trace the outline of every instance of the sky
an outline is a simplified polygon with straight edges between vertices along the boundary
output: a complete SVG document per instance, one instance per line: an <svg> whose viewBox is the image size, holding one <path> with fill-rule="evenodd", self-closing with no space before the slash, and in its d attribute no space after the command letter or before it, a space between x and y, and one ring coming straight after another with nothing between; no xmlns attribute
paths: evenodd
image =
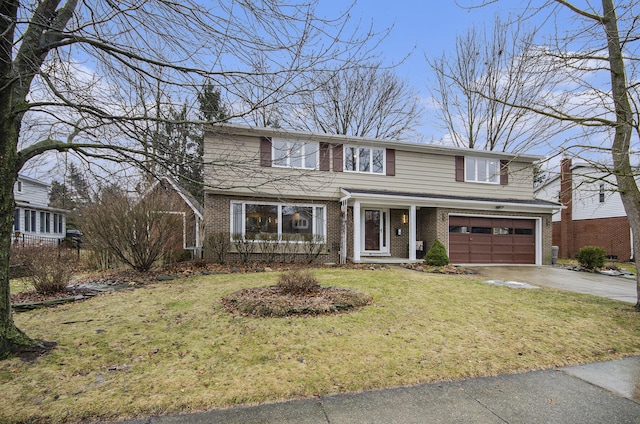
<svg viewBox="0 0 640 424"><path fill-rule="evenodd" d="M485 23L492 25L496 12L505 12L504 8L505 4L517 5L520 1L510 0L470 10L458 6L455 0L359 0L353 9L352 14L355 22L359 21L363 28L371 24L373 28L380 31L392 27L391 32L381 45L380 53L386 65L401 62L395 69L395 73L400 77L407 80L424 100L426 106L428 102L430 71L424 55L439 56L444 52L452 50L455 46L456 35L464 32L475 24L481 25ZM444 135L444 131L440 129L431 121L428 109L421 129L426 141L437 141ZM319 0L319 11L332 15L344 10L346 1L337 0ZM460 4L477 4L478 1L460 0Z"/></svg>

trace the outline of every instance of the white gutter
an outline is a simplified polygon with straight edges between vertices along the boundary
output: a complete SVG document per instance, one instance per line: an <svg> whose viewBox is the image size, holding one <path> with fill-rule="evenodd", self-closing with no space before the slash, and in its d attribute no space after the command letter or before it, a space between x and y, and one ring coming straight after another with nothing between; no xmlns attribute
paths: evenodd
<svg viewBox="0 0 640 424"><path fill-rule="evenodd" d="M351 193L341 188L344 193L350 194L341 199L348 200L352 198L357 198L361 201L377 202L384 201L385 206L393 204L400 206L406 206L409 202L418 206L431 207L454 208L464 206L476 209L491 210L525 211L540 210L554 212L561 209L562 205L543 205L527 203L522 203L494 200L489 201L483 200L442 198L432 197L410 196L387 194L365 193Z"/></svg>

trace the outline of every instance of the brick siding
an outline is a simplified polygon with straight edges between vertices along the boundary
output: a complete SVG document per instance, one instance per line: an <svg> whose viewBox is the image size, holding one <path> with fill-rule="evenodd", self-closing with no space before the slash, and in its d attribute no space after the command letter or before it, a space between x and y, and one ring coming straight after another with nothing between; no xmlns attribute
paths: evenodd
<svg viewBox="0 0 640 424"><path fill-rule="evenodd" d="M580 220L573 221L573 232L565 234L565 238L562 237L561 229L562 227L561 222L553 222L553 244L559 246L559 258L574 258L578 250L582 247L588 245L592 245L601 247L605 249L608 255L617 256L619 261L628 261L631 257L630 227L627 217L614 217L607 218ZM572 249L562 248L564 242Z"/></svg>
<svg viewBox="0 0 640 424"><path fill-rule="evenodd" d="M205 197L205 231L208 236L218 233L230 233L230 205L232 201L272 202L298 204L313 204L326 206L326 227L327 241L322 252L315 262L339 262L340 233L341 223L340 203L336 201L325 201L311 200L307 198L299 199L279 199L260 197L252 197L221 195L208 193ZM235 262L239 260L239 255L235 253L235 249L232 245L229 253L225 257L225 262ZM250 259L252 261L259 261L264 260L259 253L254 253ZM305 261L305 255L300 251L296 256L295 262ZM205 259L212 260L211 254L205 250Z"/></svg>

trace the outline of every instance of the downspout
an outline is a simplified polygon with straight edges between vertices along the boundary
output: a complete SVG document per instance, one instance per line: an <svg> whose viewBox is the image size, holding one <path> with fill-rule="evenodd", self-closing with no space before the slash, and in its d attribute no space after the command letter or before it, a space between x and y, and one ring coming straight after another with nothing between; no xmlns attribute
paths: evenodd
<svg viewBox="0 0 640 424"><path fill-rule="evenodd" d="M346 264L348 243L347 241L348 219L347 215L348 209L348 201L351 197L350 193L344 190L341 191L346 194L340 199L341 205L341 236L340 245L339 260L340 264Z"/></svg>

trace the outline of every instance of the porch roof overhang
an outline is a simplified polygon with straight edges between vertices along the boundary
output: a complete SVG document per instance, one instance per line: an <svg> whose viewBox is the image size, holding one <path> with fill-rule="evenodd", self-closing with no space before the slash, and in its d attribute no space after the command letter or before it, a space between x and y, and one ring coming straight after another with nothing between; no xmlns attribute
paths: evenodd
<svg viewBox="0 0 640 424"><path fill-rule="evenodd" d="M341 188L343 196L340 201L346 201L348 205L352 205L356 200L362 203L392 207L406 207L411 205L422 207L468 209L492 211L501 211L535 213L552 213L562 208L561 204L538 199L504 199L445 195L430 193L422 193L402 192L379 190Z"/></svg>
<svg viewBox="0 0 640 424"><path fill-rule="evenodd" d="M40 211L44 211L57 213L64 214L69 214L70 210L58 208L50 207L46 205L33 204L27 201L15 201L15 206L21 208L26 209L30 209Z"/></svg>

